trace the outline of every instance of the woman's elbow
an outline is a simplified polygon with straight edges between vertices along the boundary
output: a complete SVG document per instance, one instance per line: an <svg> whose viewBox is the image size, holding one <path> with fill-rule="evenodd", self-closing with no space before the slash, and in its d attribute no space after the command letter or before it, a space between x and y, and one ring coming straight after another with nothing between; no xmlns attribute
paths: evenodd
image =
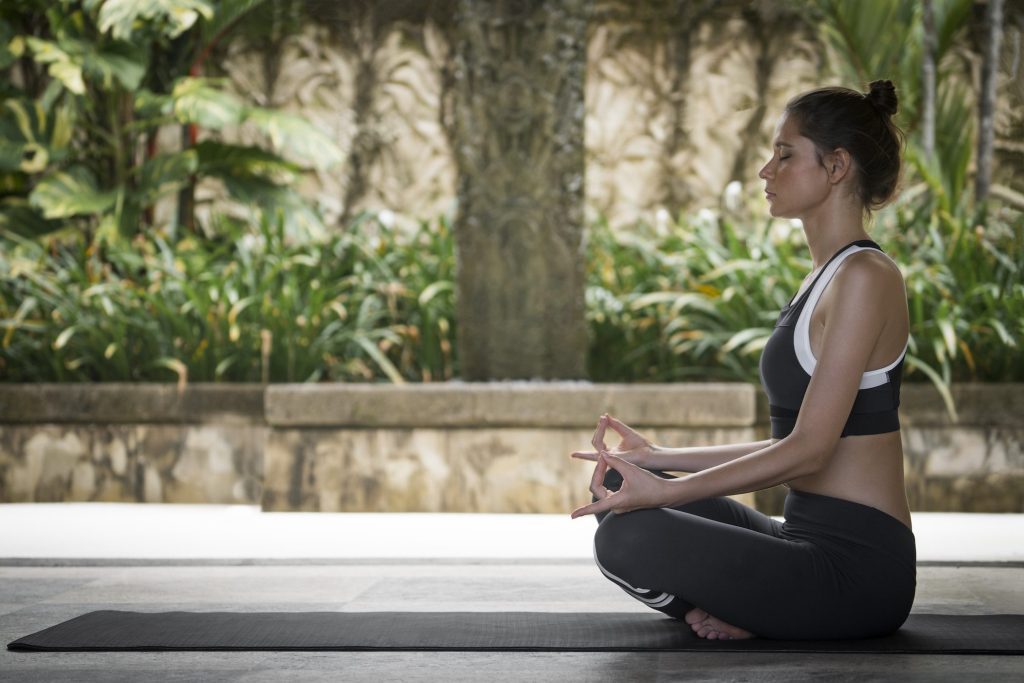
<svg viewBox="0 0 1024 683"><path fill-rule="evenodd" d="M796 477L812 475L826 468L838 444L838 437L832 439L819 434L811 434L795 430L785 440L791 442L795 473Z"/></svg>

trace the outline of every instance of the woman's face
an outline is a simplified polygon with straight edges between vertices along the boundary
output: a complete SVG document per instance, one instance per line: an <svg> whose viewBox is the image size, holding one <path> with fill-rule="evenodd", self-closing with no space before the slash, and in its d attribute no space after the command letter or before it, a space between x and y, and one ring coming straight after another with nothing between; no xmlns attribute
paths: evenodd
<svg viewBox="0 0 1024 683"><path fill-rule="evenodd" d="M827 172L820 161L815 147L811 140L800 135L795 119L784 113L776 129L773 144L773 155L757 175L765 181L765 189L771 215L775 217L802 218L812 212L825 200L831 188Z"/></svg>

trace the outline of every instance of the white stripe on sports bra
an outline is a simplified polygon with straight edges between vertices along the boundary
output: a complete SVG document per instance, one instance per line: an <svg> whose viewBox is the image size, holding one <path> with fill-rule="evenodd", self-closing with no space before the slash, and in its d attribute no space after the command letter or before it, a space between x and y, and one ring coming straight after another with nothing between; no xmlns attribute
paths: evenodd
<svg viewBox="0 0 1024 683"><path fill-rule="evenodd" d="M862 247L854 245L834 259L824 271L810 292L806 303L800 313L794 331L794 342L795 352L801 366L808 375L812 375L817 363L810 348L809 327L812 313L825 288L845 258L857 252L872 249L871 247ZM894 362L882 368L864 372L858 389L867 389L883 385L888 382L887 372L895 368L904 357L909 346L909 337L903 351Z"/></svg>

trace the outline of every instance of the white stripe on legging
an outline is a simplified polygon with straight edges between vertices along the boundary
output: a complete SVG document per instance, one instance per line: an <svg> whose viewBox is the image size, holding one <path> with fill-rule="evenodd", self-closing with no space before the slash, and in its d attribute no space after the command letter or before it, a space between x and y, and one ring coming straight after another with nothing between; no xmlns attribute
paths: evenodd
<svg viewBox="0 0 1024 683"><path fill-rule="evenodd" d="M671 602L675 596L664 592L657 596L652 598L645 598L638 594L653 592L648 589L634 587L622 579L609 572L600 562L597 556L595 547L594 557L595 562L602 573L609 579L618 584L626 590L635 598L647 604L653 608L662 607Z"/></svg>

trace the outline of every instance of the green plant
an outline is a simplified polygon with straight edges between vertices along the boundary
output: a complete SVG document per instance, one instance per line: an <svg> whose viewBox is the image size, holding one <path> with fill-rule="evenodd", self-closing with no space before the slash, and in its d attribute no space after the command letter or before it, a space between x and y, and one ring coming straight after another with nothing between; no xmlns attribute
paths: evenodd
<svg viewBox="0 0 1024 683"><path fill-rule="evenodd" d="M38 242L8 234L0 269L0 377L7 381L164 381L175 377L180 381L392 381L450 379L456 370L451 340L454 334L451 270L453 263L450 229L444 218L434 225L421 224L410 236L388 229L364 213L348 231L325 240L292 244L286 237L283 221L263 220L254 233L230 219L219 219L216 239L176 238L166 233L109 245L101 259L98 250L79 241L51 244L50 250Z"/></svg>
<svg viewBox="0 0 1024 683"><path fill-rule="evenodd" d="M178 223L190 228L194 222L194 187L205 179L218 180L233 199L271 214L282 213L294 231L318 230L317 219L291 187L305 167L328 168L342 159L342 152L330 138L296 115L250 105L229 91L223 81L201 75L206 58L240 20L262 4L263 0L162 0L156 3L133 0L60 0L42 9L33 2L11 2L0 13L0 36L9 36L6 56L0 54L0 68L21 86L7 88L0 106L0 228L31 237L67 228L105 241L131 237L152 224L151 212L158 201L178 195ZM264 147L230 144L211 135L244 124L261 131L269 143ZM181 128L180 149L159 149L156 134L166 128Z"/></svg>
<svg viewBox="0 0 1024 683"><path fill-rule="evenodd" d="M594 381L758 380L758 354L771 331L776 315L803 278L800 268L807 260L794 253L794 243L788 237L774 241L765 237L771 226L768 220L748 234L742 234L733 223L706 212L696 220L659 231L644 223L616 232L601 222L591 228L588 282L588 317L595 334L590 360L591 374Z"/></svg>
<svg viewBox="0 0 1024 683"><path fill-rule="evenodd" d="M592 380L604 382L698 380L759 381L758 362L779 310L789 301L812 266L798 228L784 221L762 221L704 211L696 219L659 229L643 223L613 232L604 222L592 227L588 258L588 317L593 335L589 359ZM986 228L977 228L961 219L948 218L946 231L920 224L920 209L910 201L883 211L874 230L880 243L901 267L906 278L911 319L911 342L904 376L932 382L944 397L950 414L956 414L949 385L965 381L1019 381L1024 375L1024 363L1016 350L1024 336L1024 224L1019 213L1005 208L991 216Z"/></svg>
<svg viewBox="0 0 1024 683"><path fill-rule="evenodd" d="M282 222L263 221L253 230L233 220L219 218L213 239L164 233L99 250L79 240L42 242L8 235L0 248L0 377L5 381L171 380L206 381L440 381L458 376L454 287L454 246L448 221L443 218L406 231L390 228L372 215L362 213L343 234L299 244L287 239ZM658 226L641 223L616 231L600 220L591 226L587 248L587 317L591 335L588 357L591 380L600 382L717 381L759 382L758 357L780 311L812 267L799 228L788 222L703 211L690 219ZM1022 381L1024 361L1017 350L1024 336L1024 221L1008 208L993 213L984 229L957 221L951 233L919 224L918 207L903 202L880 213L873 234L905 272L911 317L911 341L905 377L935 383L954 411L949 385L965 381Z"/></svg>

